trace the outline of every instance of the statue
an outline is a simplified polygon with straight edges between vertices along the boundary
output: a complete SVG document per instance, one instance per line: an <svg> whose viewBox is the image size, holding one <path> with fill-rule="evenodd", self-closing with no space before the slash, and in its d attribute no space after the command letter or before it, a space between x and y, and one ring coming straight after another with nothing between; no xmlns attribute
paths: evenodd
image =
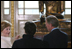
<svg viewBox="0 0 72 49"><path fill-rule="evenodd" d="M46 15L45 13L46 17L49 15L54 15L59 19L63 19L64 17L65 16L61 15L65 10L65 1L39 1L39 11L41 14L42 15L44 14L44 3L46 7ZM42 16L41 16L41 17L42 17Z"/></svg>

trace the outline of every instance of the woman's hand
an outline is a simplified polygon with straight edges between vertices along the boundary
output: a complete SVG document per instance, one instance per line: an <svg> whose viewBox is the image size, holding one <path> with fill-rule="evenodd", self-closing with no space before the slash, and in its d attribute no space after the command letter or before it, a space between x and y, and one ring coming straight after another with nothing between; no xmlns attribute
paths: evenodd
<svg viewBox="0 0 72 49"><path fill-rule="evenodd" d="M15 38L15 40L20 39L20 35L17 35Z"/></svg>

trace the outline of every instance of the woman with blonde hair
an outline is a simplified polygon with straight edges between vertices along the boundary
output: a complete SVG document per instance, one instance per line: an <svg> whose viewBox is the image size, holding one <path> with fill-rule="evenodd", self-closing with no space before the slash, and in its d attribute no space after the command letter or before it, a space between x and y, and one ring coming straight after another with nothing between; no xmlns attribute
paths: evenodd
<svg viewBox="0 0 72 49"><path fill-rule="evenodd" d="M12 25L9 21L5 20L1 22L1 48L11 48L12 44L11 42L11 38L9 37L11 28L11 24ZM18 39L19 36L15 37Z"/></svg>

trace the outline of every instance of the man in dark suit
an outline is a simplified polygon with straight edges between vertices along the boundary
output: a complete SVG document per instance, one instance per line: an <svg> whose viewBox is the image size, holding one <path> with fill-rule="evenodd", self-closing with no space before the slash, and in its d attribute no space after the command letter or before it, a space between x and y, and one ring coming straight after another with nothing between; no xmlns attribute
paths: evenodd
<svg viewBox="0 0 72 49"><path fill-rule="evenodd" d="M68 36L65 32L61 31L58 27L59 23L57 18L55 18L57 17L53 15L49 15L46 19L46 23L45 21L46 25L46 26L48 30L50 33L45 35L43 39L43 41L45 41L49 43L49 48L67 48L68 43L67 45L68 41Z"/></svg>
<svg viewBox="0 0 72 49"><path fill-rule="evenodd" d="M22 36L24 37L15 41L14 42L12 46L12 48L48 48L47 44L48 45L46 42L44 42L41 40L34 38L34 35L36 31L36 25L32 22L26 22L25 25L24 30L25 28L25 33L27 33Z"/></svg>

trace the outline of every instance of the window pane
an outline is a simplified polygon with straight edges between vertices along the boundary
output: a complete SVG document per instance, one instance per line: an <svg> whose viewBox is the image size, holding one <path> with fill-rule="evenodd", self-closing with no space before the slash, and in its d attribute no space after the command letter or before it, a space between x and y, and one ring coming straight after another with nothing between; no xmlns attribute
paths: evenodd
<svg viewBox="0 0 72 49"><path fill-rule="evenodd" d="M65 8L71 8L71 1L65 1Z"/></svg>
<svg viewBox="0 0 72 49"><path fill-rule="evenodd" d="M9 9L4 9L4 14L9 14Z"/></svg>
<svg viewBox="0 0 72 49"><path fill-rule="evenodd" d="M24 2L22 1L18 1L18 8L23 8L24 6Z"/></svg>
<svg viewBox="0 0 72 49"><path fill-rule="evenodd" d="M25 9L25 14L40 14L39 11L39 9ZM46 13L46 9L44 9L44 15Z"/></svg>
<svg viewBox="0 0 72 49"><path fill-rule="evenodd" d="M4 8L9 8L9 1L4 1Z"/></svg>
<svg viewBox="0 0 72 49"><path fill-rule="evenodd" d="M39 14L39 9L25 9L25 14Z"/></svg>
<svg viewBox="0 0 72 49"><path fill-rule="evenodd" d="M23 14L23 9L19 9L18 13L19 11L19 14Z"/></svg>
<svg viewBox="0 0 72 49"><path fill-rule="evenodd" d="M25 8L39 8L39 4L38 1L25 1Z"/></svg>
<svg viewBox="0 0 72 49"><path fill-rule="evenodd" d="M46 5L44 3L44 8L46 8Z"/></svg>
<svg viewBox="0 0 72 49"><path fill-rule="evenodd" d="M65 9L65 14L71 14L71 9Z"/></svg>

